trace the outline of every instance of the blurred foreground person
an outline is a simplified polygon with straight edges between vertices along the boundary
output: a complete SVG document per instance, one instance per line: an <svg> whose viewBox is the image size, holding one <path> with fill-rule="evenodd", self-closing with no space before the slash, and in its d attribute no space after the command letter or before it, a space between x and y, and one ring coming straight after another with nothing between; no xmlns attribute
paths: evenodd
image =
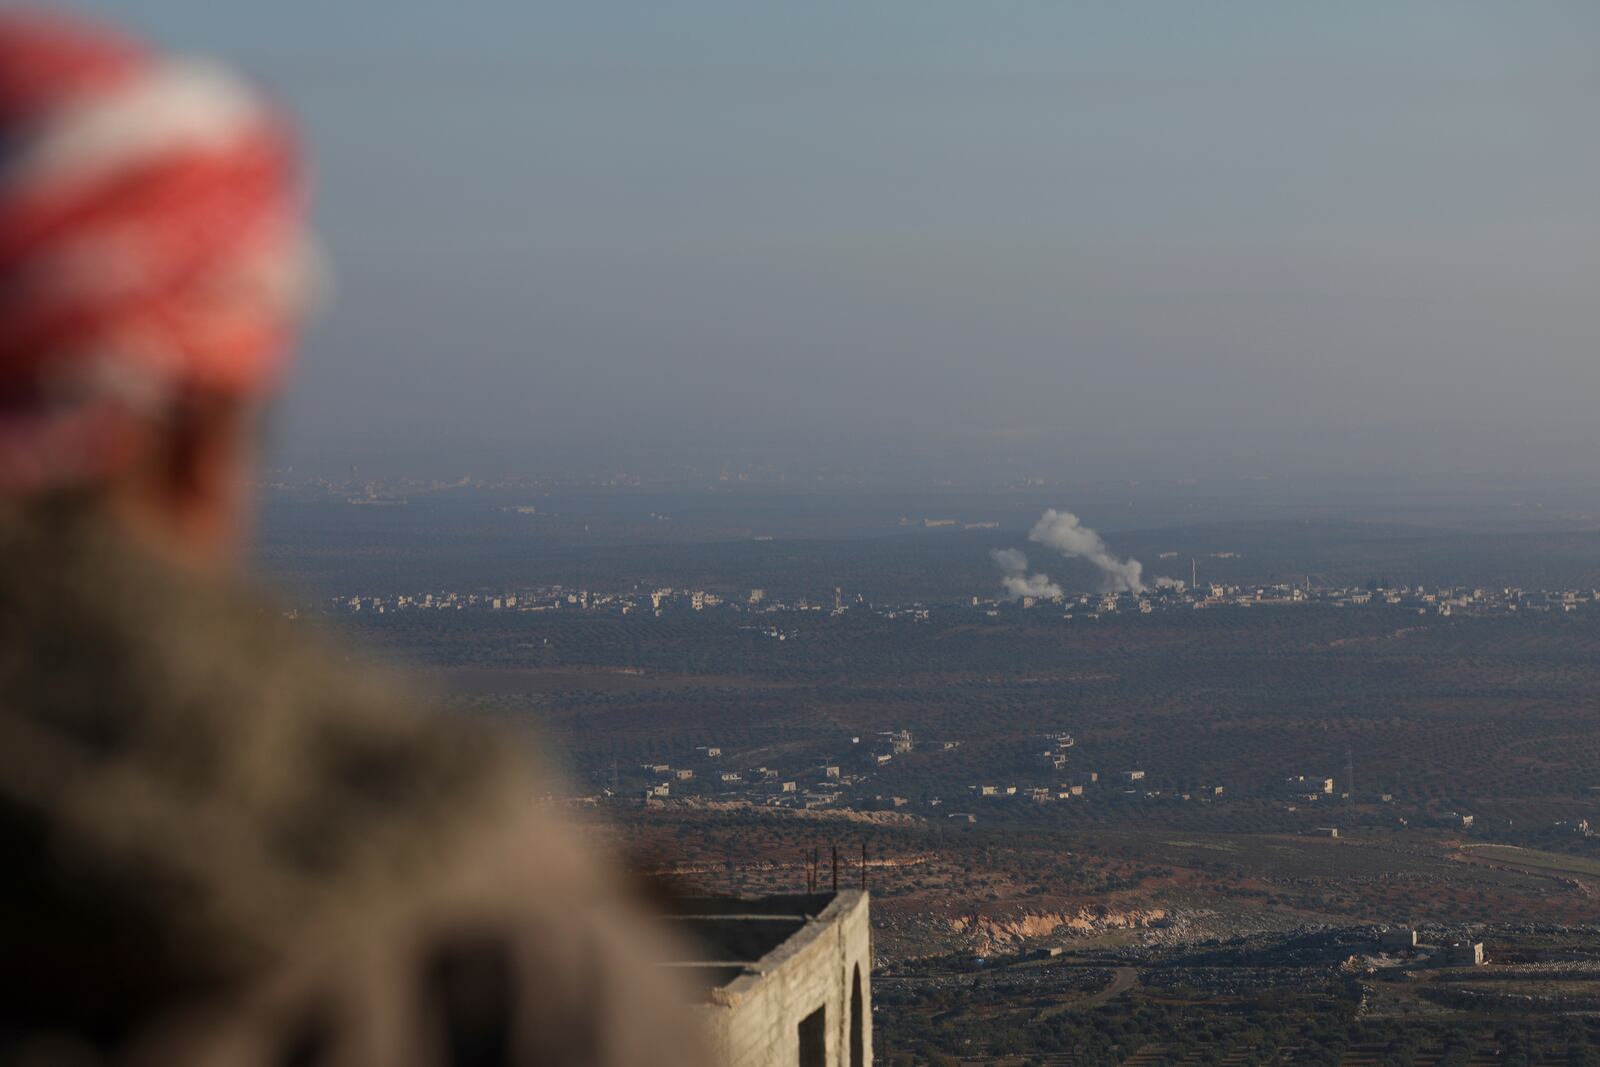
<svg viewBox="0 0 1600 1067"><path fill-rule="evenodd" d="M448 1064L654 1064L684 1061L677 1009L650 962L652 939L609 868L584 856L565 831L530 806L538 785L501 739L466 722L420 714L377 679L354 673L312 646L280 612L242 592L235 574L259 404L273 391L310 278L294 146L284 120L238 82L212 66L163 60L113 32L57 15L0 13L0 827L0 1063Z"/></svg>

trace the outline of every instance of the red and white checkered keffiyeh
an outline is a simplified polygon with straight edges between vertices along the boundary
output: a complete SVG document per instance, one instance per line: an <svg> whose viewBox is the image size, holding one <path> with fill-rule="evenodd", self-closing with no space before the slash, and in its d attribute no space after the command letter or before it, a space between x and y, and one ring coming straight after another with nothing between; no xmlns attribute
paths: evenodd
<svg viewBox="0 0 1600 1067"><path fill-rule="evenodd" d="M183 396L258 396L280 376L310 279L295 143L285 118L225 71L206 63L162 58L113 30L57 12L0 12L0 490L18 491L91 479L118 464L132 420L155 417Z"/></svg>

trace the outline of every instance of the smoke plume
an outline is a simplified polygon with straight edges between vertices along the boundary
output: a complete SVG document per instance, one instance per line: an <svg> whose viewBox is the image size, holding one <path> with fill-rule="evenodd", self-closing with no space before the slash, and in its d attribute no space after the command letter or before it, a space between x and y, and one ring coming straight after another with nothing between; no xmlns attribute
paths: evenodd
<svg viewBox="0 0 1600 1067"><path fill-rule="evenodd" d="M1110 554L1104 542L1094 530L1083 525L1075 514L1048 508L1029 533L1029 540L1055 549L1068 558L1080 558L1089 562L1102 572L1106 591L1142 593L1145 588L1142 578L1142 564L1136 560L1120 560Z"/></svg>
<svg viewBox="0 0 1600 1067"><path fill-rule="evenodd" d="M1062 589L1042 573L1026 574L1028 562L1024 553L1015 549L996 549L991 552L991 557L1002 572L1002 586L1012 599L1031 597L1048 599L1059 598L1063 595Z"/></svg>
<svg viewBox="0 0 1600 1067"><path fill-rule="evenodd" d="M1164 576L1160 576L1155 579L1154 585L1157 589L1172 590L1181 592L1185 589L1186 585L1185 581Z"/></svg>

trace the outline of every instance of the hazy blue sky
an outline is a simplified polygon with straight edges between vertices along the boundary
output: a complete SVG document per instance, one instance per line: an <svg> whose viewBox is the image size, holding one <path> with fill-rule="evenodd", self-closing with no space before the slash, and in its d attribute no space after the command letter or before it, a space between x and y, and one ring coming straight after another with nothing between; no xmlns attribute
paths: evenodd
<svg viewBox="0 0 1600 1067"><path fill-rule="evenodd" d="M338 270L337 301L311 334L281 428L289 458L517 470L588 452L623 465L681 455L768 459L805 448L892 465L927 457L1083 476L1397 472L1600 481L1600 4L1535 2L1303 3L856 0L846 3L429 3L310 0L103 0L95 4L175 46L230 55L289 99L304 118L317 159L320 225Z"/></svg>

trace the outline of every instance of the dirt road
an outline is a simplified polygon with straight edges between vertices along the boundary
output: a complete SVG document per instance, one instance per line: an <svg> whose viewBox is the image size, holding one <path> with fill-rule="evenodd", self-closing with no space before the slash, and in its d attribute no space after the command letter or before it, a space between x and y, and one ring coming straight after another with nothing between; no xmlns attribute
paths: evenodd
<svg viewBox="0 0 1600 1067"><path fill-rule="evenodd" d="M1114 969L1112 979L1105 988L1087 998L1059 1003L1041 1011L1038 1018L1041 1022L1069 1009L1091 1009L1101 1006L1130 989L1137 983L1137 969L1132 967L1118 967Z"/></svg>

